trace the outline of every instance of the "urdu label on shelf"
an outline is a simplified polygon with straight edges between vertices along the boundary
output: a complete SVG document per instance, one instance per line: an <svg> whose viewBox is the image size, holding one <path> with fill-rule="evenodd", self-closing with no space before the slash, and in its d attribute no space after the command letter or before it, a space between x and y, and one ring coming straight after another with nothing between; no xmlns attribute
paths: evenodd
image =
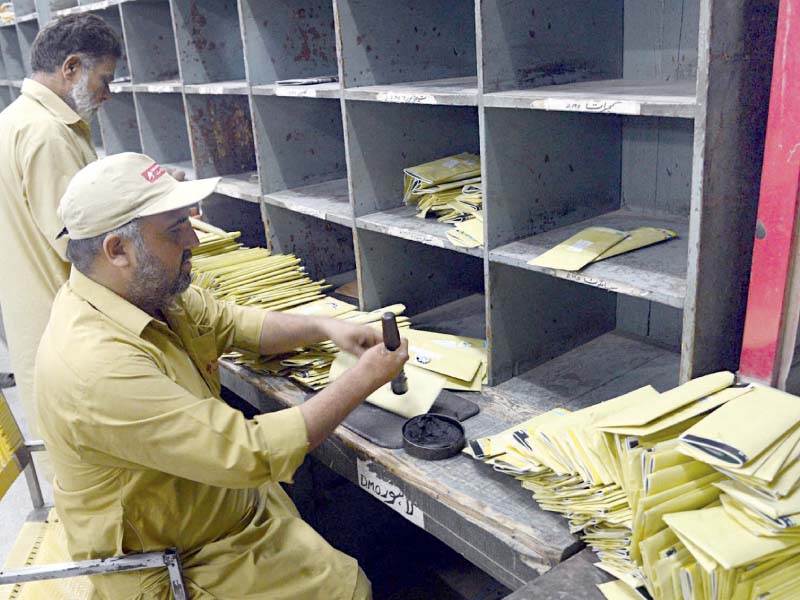
<svg viewBox="0 0 800 600"><path fill-rule="evenodd" d="M364 461L359 458L357 462L357 469L358 485L363 489L386 505L419 527L424 529L424 514L405 494L401 489L392 483L382 478L371 470L372 461Z"/></svg>
<svg viewBox="0 0 800 600"><path fill-rule="evenodd" d="M611 100L591 100L571 98L549 98L543 101L543 108L547 110L581 112L622 114L624 115L641 115L641 103L633 101ZM540 101L536 101L534 107L540 106Z"/></svg>

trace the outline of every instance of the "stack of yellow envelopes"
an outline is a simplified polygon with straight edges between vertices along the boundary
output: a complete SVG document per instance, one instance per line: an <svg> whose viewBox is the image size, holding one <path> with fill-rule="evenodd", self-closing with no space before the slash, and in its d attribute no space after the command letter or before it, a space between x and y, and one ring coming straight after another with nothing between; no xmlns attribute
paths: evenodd
<svg viewBox="0 0 800 600"><path fill-rule="evenodd" d="M728 589L730 577L724 566L736 563L732 558L718 563L717 576L706 575L713 561L695 558L698 540L691 540L691 518L679 516L705 512L718 519L726 516L730 506L749 500L751 509L758 507L767 517L794 508L790 503L766 508L763 502L756 504L739 489L736 495L727 492L733 487L721 470L684 452L684 437L710 430L700 427L745 405L758 406L757 387L735 383L732 373L723 372L704 376L662 394L648 386L606 402L573 413L560 408L526 421L497 435L470 442L465 452L522 481L522 485L531 490L542 508L563 514L601 558L598 566L622 581L602 588L608 598L696 599L728 600L740 597L718 595ZM776 561L785 555L787 545L795 543L793 534L769 536L770 545L755 552ZM778 428L786 443L792 440L786 428ZM765 579L774 576L774 570L764 567ZM753 545L745 535L736 543ZM762 519L759 525L769 528L769 522Z"/></svg>
<svg viewBox="0 0 800 600"><path fill-rule="evenodd" d="M483 200L481 181L480 158L474 154L463 153L404 169L404 203L418 206L417 218L435 216L439 222L453 224L455 228L447 232L448 239L455 245L469 248L482 246L483 242L483 218L482 214Z"/></svg>
<svg viewBox="0 0 800 600"><path fill-rule="evenodd" d="M410 386L420 397L416 403L407 398L397 397L382 387L370 400L400 414L427 412L440 389L479 391L487 379L487 354L484 340L409 329L410 321L402 315L406 306L397 304L367 312L358 311L355 305L324 295L323 291L328 287L324 281L312 281L305 273L300 259L292 255L275 255L262 248L247 248L237 241L239 232L230 233L200 221L192 221L201 244L193 250L193 283L207 289L217 298L243 305L256 306L292 314L329 317L380 327L381 314L389 311L396 315L398 325L409 340L409 375L420 380L416 386ZM252 353L234 352L226 355L231 361L268 374L287 377L312 390L322 389L351 365L353 357L341 356L332 372L339 350L331 341L326 341L277 356L261 356Z"/></svg>

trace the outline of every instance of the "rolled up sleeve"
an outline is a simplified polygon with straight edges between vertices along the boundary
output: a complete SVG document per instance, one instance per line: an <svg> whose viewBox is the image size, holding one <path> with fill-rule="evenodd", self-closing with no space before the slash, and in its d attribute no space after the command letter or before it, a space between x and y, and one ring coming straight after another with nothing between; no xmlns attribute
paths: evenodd
<svg viewBox="0 0 800 600"><path fill-rule="evenodd" d="M81 411L75 424L76 446L85 459L117 466L141 466L213 486L232 488L251 488L269 481L289 482L306 455L308 444L305 422L298 408L291 408L246 419L243 414L215 398L199 398L191 394L159 370L152 360L143 355L133 357L94 379L83 392L86 410Z"/></svg>

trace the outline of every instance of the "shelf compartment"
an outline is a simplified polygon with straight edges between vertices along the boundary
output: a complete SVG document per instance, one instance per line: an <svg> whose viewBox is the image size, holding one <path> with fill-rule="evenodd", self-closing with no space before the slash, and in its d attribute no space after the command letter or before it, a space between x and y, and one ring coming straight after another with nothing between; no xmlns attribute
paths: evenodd
<svg viewBox="0 0 800 600"><path fill-rule="evenodd" d="M345 111L350 175L356 217L403 207L403 169L409 167L463 152L479 153L479 143L477 110L473 107L435 106L379 103L347 100Z"/></svg>
<svg viewBox="0 0 800 600"><path fill-rule="evenodd" d="M372 310L398 302L407 305L407 314L414 315L471 295L484 293L484 277L483 262L481 258L363 229L356 229L359 264L364 310Z"/></svg>
<svg viewBox="0 0 800 600"><path fill-rule="evenodd" d="M352 227L352 210L349 199L348 183L346 177L317 184L269 193L263 196L264 202L270 205L279 207L320 219Z"/></svg>
<svg viewBox="0 0 800 600"><path fill-rule="evenodd" d="M194 95L185 95L193 159L198 177L208 177L222 175L233 175L255 171L256 165L252 125L248 97L233 95L216 96Z"/></svg>
<svg viewBox="0 0 800 600"><path fill-rule="evenodd" d="M601 80L658 81L664 82L695 81L699 40L700 0L669 0L656 6L622 0L588 2L577 4L548 0L532 3L527 0L487 0L480 5L483 83L486 93Z"/></svg>
<svg viewBox="0 0 800 600"><path fill-rule="evenodd" d="M542 273L623 294L647 299L678 308L683 308L687 289L686 271L688 258L688 221L621 210L605 214L574 224L555 229L502 246L490 252L490 260ZM530 261L585 228L594 226L609 227L615 229L628 230L643 226L651 226L672 229L678 233L678 238L592 264L577 272L557 270L526 264Z"/></svg>
<svg viewBox="0 0 800 600"><path fill-rule="evenodd" d="M245 58L249 82L254 85L271 84L279 80L338 75L333 7L331 1L315 0L281 0L267 3L260 0L241 0Z"/></svg>
<svg viewBox="0 0 800 600"><path fill-rule="evenodd" d="M291 253L303 259L303 263L310 277L315 280L326 278L356 269L352 228L346 225L321 220L316 217L268 204L262 204L262 210L270 249L277 253Z"/></svg>
<svg viewBox="0 0 800 600"><path fill-rule="evenodd" d="M60 16L60 11L77 6L79 1L75 0L45 0L48 7L49 12L54 16Z"/></svg>
<svg viewBox="0 0 800 600"><path fill-rule="evenodd" d="M356 227L414 241L419 243L459 252L478 257L483 257L484 251L482 247L472 248L465 248L453 245L447 237L447 232L454 229L453 225L438 222L434 219L420 219L416 217L417 211L416 206L404 206L397 208L365 215L356 219Z"/></svg>
<svg viewBox="0 0 800 600"><path fill-rule="evenodd" d="M171 3L175 28L178 61L182 78L184 84L198 84L225 81L245 80L245 73L242 42L237 4L236 0L173 0Z"/></svg>
<svg viewBox="0 0 800 600"><path fill-rule="evenodd" d="M31 66L30 51L34 40L39 31L38 21L33 21L17 22L16 28L21 56L24 76L30 76L31 72Z"/></svg>
<svg viewBox="0 0 800 600"><path fill-rule="evenodd" d="M257 171L250 171L237 174L223 176L216 188L216 192L230 197L255 203L259 203L261 199L260 187Z"/></svg>
<svg viewBox="0 0 800 600"><path fill-rule="evenodd" d="M163 90L157 89L141 89L135 84L146 84L174 82L178 84L176 91L180 91L179 70L169 2L165 0L153 2L131 2L123 4L120 7L128 54L128 60L132 82L136 91L155 92Z"/></svg>
<svg viewBox="0 0 800 600"><path fill-rule="evenodd" d="M484 105L488 107L517 108L579 112L693 118L696 110L696 85L693 80L662 82L647 82L618 79L575 83L493 93L484 95Z"/></svg>
<svg viewBox="0 0 800 600"><path fill-rule="evenodd" d="M487 198L487 244L490 249L622 209L688 221L691 193L694 124L692 120L680 119L487 108L485 112L485 133L483 153L484 193Z"/></svg>
<svg viewBox="0 0 800 600"><path fill-rule="evenodd" d="M189 162L191 165L191 152L187 128L183 98L179 95L173 94L157 94L135 93L134 97L137 117L139 123L142 147L142 152L150 156L159 163L171 165Z"/></svg>
<svg viewBox="0 0 800 600"><path fill-rule="evenodd" d="M559 408L576 411L613 398L645 385L652 385L658 390L663 392L679 385L678 377L680 357L678 353L637 339L622 332L608 332L551 360L529 370L492 388L491 395L515 407L519 421Z"/></svg>
<svg viewBox="0 0 800 600"><path fill-rule="evenodd" d="M20 16L25 16L36 13L36 7L35 0L13 0L13 6L16 18L18 22Z"/></svg>
<svg viewBox="0 0 800 600"><path fill-rule="evenodd" d="M201 202L204 219L215 226L228 231L240 231L241 235L238 241L249 247L265 247L267 241L260 206L254 203L244 202L226 195L215 193L209 196Z"/></svg>
<svg viewBox="0 0 800 600"><path fill-rule="evenodd" d="M306 98L322 98L337 99L341 97L341 90L338 82L320 84L295 86L270 84L252 85L252 95Z"/></svg>
<svg viewBox="0 0 800 600"><path fill-rule="evenodd" d="M129 93L125 94L119 93L113 95L103 104L98 112L98 116L106 151L110 154L114 154L122 152L142 152L138 123L133 95Z"/></svg>
<svg viewBox="0 0 800 600"><path fill-rule="evenodd" d="M672 373L677 381L680 344L682 329L682 311L673 307L652 303L642 299L614 293L598 288L495 262L490 261L488 277L490 291L488 329L491 333L490 384L496 385L555 359L600 337L615 332L636 337L649 345L675 353L675 361Z"/></svg>
<svg viewBox="0 0 800 600"><path fill-rule="evenodd" d="M475 36L475 4L471 2L452 3L445 0L414 0L403 2L377 3L366 0L337 0L335 4L338 20L344 88L351 88L477 76Z"/></svg>
<svg viewBox="0 0 800 600"><path fill-rule="evenodd" d="M252 96L257 153L263 194L268 194L340 179L347 176L344 140L340 102L332 99L285 98L270 96Z"/></svg>
<svg viewBox="0 0 800 600"><path fill-rule="evenodd" d="M364 100L395 103L470 106L477 106L477 77L473 76L385 85L368 86L345 89L344 98L351 100Z"/></svg>

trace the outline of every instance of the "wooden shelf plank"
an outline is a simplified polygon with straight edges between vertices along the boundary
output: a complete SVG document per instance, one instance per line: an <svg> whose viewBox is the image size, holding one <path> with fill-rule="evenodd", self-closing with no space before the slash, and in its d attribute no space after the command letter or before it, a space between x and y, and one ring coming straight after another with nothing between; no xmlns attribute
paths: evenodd
<svg viewBox="0 0 800 600"><path fill-rule="evenodd" d="M183 89L183 85L181 81L176 79L177 80L169 80L150 82L146 82L129 84L132 91L146 93L181 93Z"/></svg>
<svg viewBox="0 0 800 600"><path fill-rule="evenodd" d="M261 192L258 180L257 173L254 171L240 174L223 176L216 188L216 192L221 194L251 202L260 203L261 197Z"/></svg>
<svg viewBox="0 0 800 600"><path fill-rule="evenodd" d="M184 84L183 88L185 93L190 94L225 95L247 95L249 88L249 84L244 80L236 80L232 81L225 81L196 84Z"/></svg>
<svg viewBox="0 0 800 600"><path fill-rule="evenodd" d="M133 0L99 0L101 1L76 6L59 10L53 13L54 18L74 14L104 10Z"/></svg>
<svg viewBox="0 0 800 600"><path fill-rule="evenodd" d="M605 289L610 291L643 298L682 309L687 290L686 273L688 257L688 221L684 219L650 215L620 210L530 237L500 247L489 252L490 260ZM583 229L592 226L601 226L624 230L645 226L664 227L678 232L678 238L592 264L578 272L562 271L530 265L527 262L569 238Z"/></svg>
<svg viewBox="0 0 800 600"><path fill-rule="evenodd" d="M22 23L36 20L38 17L38 12L33 12L25 15L20 15L15 17L15 23Z"/></svg>
<svg viewBox="0 0 800 600"><path fill-rule="evenodd" d="M328 98L337 99L341 97L341 90L338 82L310 85L301 85L295 86L270 84L254 85L252 88L253 95L277 96L282 97L317 98Z"/></svg>
<svg viewBox="0 0 800 600"><path fill-rule="evenodd" d="M484 251L482 247L472 248L464 248L453 245L447 237L447 231L454 229L453 225L438 222L434 219L420 219L416 217L417 211L416 206L404 206L397 208L370 214L356 219L356 227L385 234L429 245L479 257L483 257Z"/></svg>
<svg viewBox="0 0 800 600"><path fill-rule="evenodd" d="M267 204L280 207L328 221L347 226L352 226L352 210L350 205L347 179L337 179L330 181L266 194L262 197Z"/></svg>
<svg viewBox="0 0 800 600"><path fill-rule="evenodd" d="M477 86L477 77L461 77L454 78L384 85L368 86L344 89L344 99L353 100L363 100L394 103L469 106L476 106L478 97Z"/></svg>
<svg viewBox="0 0 800 600"><path fill-rule="evenodd" d="M616 79L564 84L531 89L499 92L484 95L484 104L488 107L513 108L635 115L693 118L697 106L695 81L656 82Z"/></svg>

